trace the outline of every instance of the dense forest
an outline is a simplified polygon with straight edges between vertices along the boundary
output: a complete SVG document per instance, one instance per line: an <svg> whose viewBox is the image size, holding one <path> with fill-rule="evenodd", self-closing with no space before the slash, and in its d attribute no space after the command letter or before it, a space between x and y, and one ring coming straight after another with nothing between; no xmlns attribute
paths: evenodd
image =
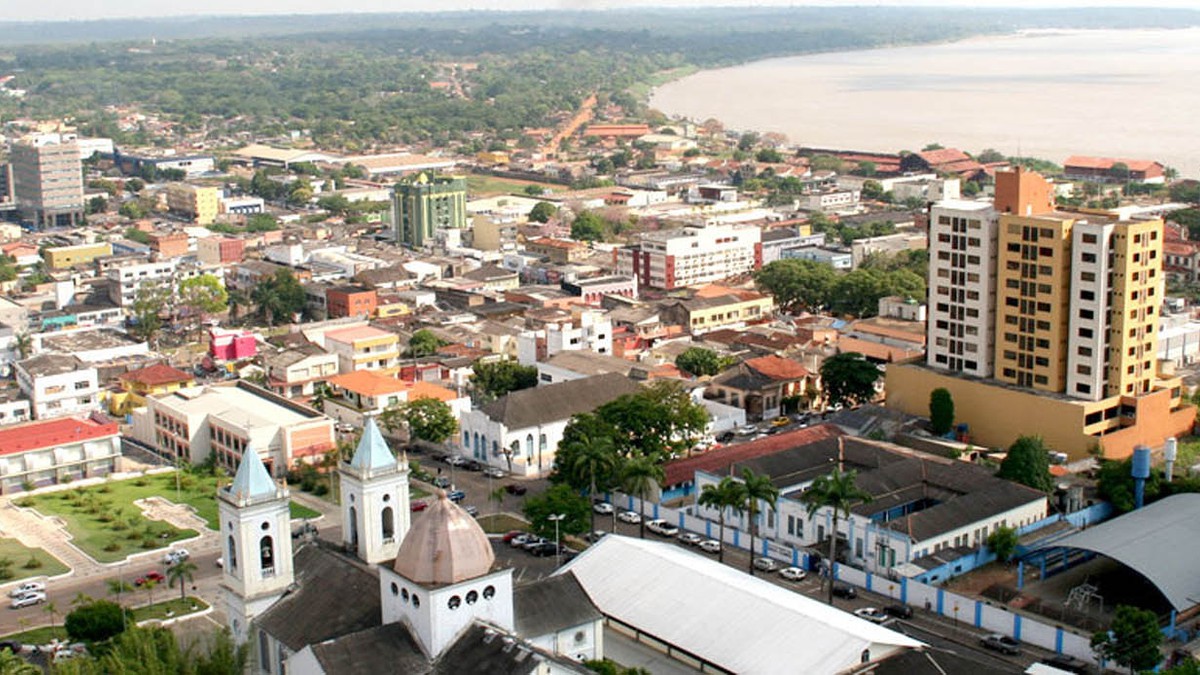
<svg viewBox="0 0 1200 675"><path fill-rule="evenodd" d="M111 21L39 24L1 24L0 73L15 75L9 87L27 90L25 98L0 96L0 122L23 117L78 116L84 130L136 143L148 140L120 132L106 107L135 105L176 122L179 134L200 133L215 140L242 131L261 137L306 127L317 141L349 148L425 140L445 145L478 130L515 139L523 128L551 125L593 92L635 108L627 88L668 69L732 64L771 56L927 42L1031 27L1183 25L1196 22L1197 12L1076 11L1016 12L903 8L793 8L514 13L471 13ZM12 44L39 36L95 40L88 43Z"/></svg>

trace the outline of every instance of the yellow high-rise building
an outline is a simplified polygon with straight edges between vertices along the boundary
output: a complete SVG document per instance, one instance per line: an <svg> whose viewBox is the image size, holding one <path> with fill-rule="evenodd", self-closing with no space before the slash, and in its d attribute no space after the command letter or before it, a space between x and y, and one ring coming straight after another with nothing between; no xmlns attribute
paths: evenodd
<svg viewBox="0 0 1200 675"><path fill-rule="evenodd" d="M208 225L214 223L218 213L220 198L220 189L216 187L198 187L183 183L175 183L168 186L167 193L167 205L171 212L191 219L195 223L199 225Z"/></svg>

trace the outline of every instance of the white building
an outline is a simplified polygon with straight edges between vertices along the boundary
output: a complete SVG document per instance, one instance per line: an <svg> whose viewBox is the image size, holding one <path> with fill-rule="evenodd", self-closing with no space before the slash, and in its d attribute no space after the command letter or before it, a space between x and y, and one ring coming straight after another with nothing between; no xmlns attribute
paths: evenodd
<svg viewBox="0 0 1200 675"><path fill-rule="evenodd" d="M579 313L576 322L550 323L538 330L523 331L517 339L518 361L523 365L532 365L564 351L589 351L608 356L612 353L612 322L603 311L586 310Z"/></svg>
<svg viewBox="0 0 1200 675"><path fill-rule="evenodd" d="M40 487L83 478L103 477L116 471L118 459L121 455L120 433L117 423L97 413L96 415L81 417L64 417L9 426L0 428L0 494L10 494L31 487Z"/></svg>
<svg viewBox="0 0 1200 675"><path fill-rule="evenodd" d="M180 281L205 274L209 270L195 265L181 263L175 258L152 262L126 265L109 269L106 273L109 285L109 298L120 307L130 308L136 300L139 290L144 287L159 289L167 293L169 297L173 297L175 289ZM223 284L223 274L213 274L215 278Z"/></svg>
<svg viewBox="0 0 1200 675"><path fill-rule="evenodd" d="M514 475L536 478L548 475L553 468L556 449L564 431L574 414L592 411L596 408L623 395L639 392L639 385L623 375L607 374L512 392L480 409L463 413L461 421L461 441L463 449L481 463L505 469Z"/></svg>
<svg viewBox="0 0 1200 675"><path fill-rule="evenodd" d="M761 228L749 225L716 225L707 227L690 226L680 229L642 234L641 242L617 251L617 274L636 277L640 285L667 290L710 283L731 277L752 272L762 266Z"/></svg>
<svg viewBox="0 0 1200 675"><path fill-rule="evenodd" d="M811 193L800 198L800 208L811 211L827 211L856 209L860 202L860 192L856 190L835 190Z"/></svg>
<svg viewBox="0 0 1200 675"><path fill-rule="evenodd" d="M39 420L66 415L88 414L101 408L100 391L97 370L73 355L43 354L16 363L15 368L17 383L24 395L30 400L34 418Z"/></svg>
<svg viewBox="0 0 1200 675"><path fill-rule="evenodd" d="M993 364L998 216L991 204L983 202L945 201L933 205L930 212L929 237L929 292L927 362L930 366L983 378L991 377Z"/></svg>

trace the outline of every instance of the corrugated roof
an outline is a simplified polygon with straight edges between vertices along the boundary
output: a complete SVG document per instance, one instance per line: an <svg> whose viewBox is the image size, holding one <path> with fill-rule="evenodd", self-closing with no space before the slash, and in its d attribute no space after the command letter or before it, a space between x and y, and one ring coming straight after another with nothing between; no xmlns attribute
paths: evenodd
<svg viewBox="0 0 1200 675"><path fill-rule="evenodd" d="M549 577L517 587L514 594L515 631L519 634L528 638L556 633L600 619L602 615L590 601L574 575L567 573Z"/></svg>
<svg viewBox="0 0 1200 675"><path fill-rule="evenodd" d="M692 457L671 461L664 466L665 476L664 485L670 486L692 481L696 471L703 471L710 474L723 475L734 465L833 438L843 435L841 430L829 423L776 435L741 444L727 446Z"/></svg>
<svg viewBox="0 0 1200 675"><path fill-rule="evenodd" d="M1171 496L1119 517L1090 527L1073 535L1055 541L1049 546L1083 549L1101 554L1131 568L1152 582L1176 610L1182 611L1200 604L1200 576L1196 572L1196 560L1200 552L1200 494L1186 493Z"/></svg>
<svg viewBox="0 0 1200 675"><path fill-rule="evenodd" d="M599 611L669 644L693 654L731 672L750 674L784 673L829 674L842 672L860 664L865 650L872 661L924 646L921 642L848 613L670 544L609 534L564 567L559 574L572 571Z"/></svg>
<svg viewBox="0 0 1200 675"><path fill-rule="evenodd" d="M503 423L509 430L526 428L554 421L567 419L578 413L588 412L625 394L631 394L641 389L638 384L621 374L611 373L513 392L483 407L482 411L491 419Z"/></svg>

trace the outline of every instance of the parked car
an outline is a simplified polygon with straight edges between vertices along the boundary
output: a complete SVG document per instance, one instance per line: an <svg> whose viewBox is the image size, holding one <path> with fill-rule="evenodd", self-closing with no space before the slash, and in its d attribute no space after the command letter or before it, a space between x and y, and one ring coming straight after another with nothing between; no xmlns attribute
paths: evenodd
<svg viewBox="0 0 1200 675"><path fill-rule="evenodd" d="M464 467L471 461L464 457L456 455L453 455L446 459L446 463L454 467Z"/></svg>
<svg viewBox="0 0 1200 675"><path fill-rule="evenodd" d="M15 597L34 592L46 592L46 586L44 583L35 581L30 581L24 583L9 591L9 597Z"/></svg>
<svg viewBox="0 0 1200 675"><path fill-rule="evenodd" d="M481 463L476 460L468 460L463 464L463 468L469 471L477 472L482 471L484 467Z"/></svg>
<svg viewBox="0 0 1200 675"><path fill-rule="evenodd" d="M852 586L844 584L839 584L835 583L832 589L832 594L836 597L847 599L854 599L858 596L856 589Z"/></svg>
<svg viewBox="0 0 1200 675"><path fill-rule="evenodd" d="M465 491L459 490L454 490L447 493L447 498L451 501L456 503L460 503L465 499L466 495Z"/></svg>
<svg viewBox="0 0 1200 675"><path fill-rule="evenodd" d="M676 536L679 532L679 528L665 520L659 519L649 521L645 527L652 532L661 536L670 537Z"/></svg>
<svg viewBox="0 0 1200 675"><path fill-rule="evenodd" d="M532 539L537 539L537 536L529 533L521 533L508 540L511 547L518 548L523 547L525 543L526 543Z"/></svg>
<svg viewBox="0 0 1200 675"><path fill-rule="evenodd" d="M486 467L482 472L485 477L498 478L502 478L505 476L505 472L501 469L494 467Z"/></svg>
<svg viewBox="0 0 1200 675"><path fill-rule="evenodd" d="M798 567L790 566L784 568L779 571L779 575L786 580L796 582L803 580L806 576L806 572Z"/></svg>
<svg viewBox="0 0 1200 675"><path fill-rule="evenodd" d="M753 563L753 567L758 570L768 572L776 570L778 566L774 560L767 558L760 558L755 559Z"/></svg>
<svg viewBox="0 0 1200 675"><path fill-rule="evenodd" d="M464 509L467 513L473 517L477 517L479 513L478 508L473 505L469 505L464 507Z"/></svg>
<svg viewBox="0 0 1200 675"><path fill-rule="evenodd" d="M634 511L623 511L617 514L617 518L623 522L630 524L637 524L641 522L641 515Z"/></svg>
<svg viewBox="0 0 1200 675"><path fill-rule="evenodd" d="M451 482L449 478L445 476L438 476L431 482L435 487L443 489L447 489L451 487Z"/></svg>
<svg viewBox="0 0 1200 675"><path fill-rule="evenodd" d="M913 610L910 606L902 604L894 604L884 607L883 610L889 615L897 618L906 619L911 619L913 616Z"/></svg>
<svg viewBox="0 0 1200 675"><path fill-rule="evenodd" d="M19 642L6 640L4 641L0 641L0 652L6 649L10 651L14 654L20 654L22 650L22 644Z"/></svg>
<svg viewBox="0 0 1200 675"><path fill-rule="evenodd" d="M427 509L429 505L427 501L421 500L415 500L410 502L410 507L412 512L418 512L423 511Z"/></svg>
<svg viewBox="0 0 1200 675"><path fill-rule="evenodd" d="M153 571L143 576L135 579L134 585L140 587L151 581L157 583L163 583L166 579L164 575L156 571Z"/></svg>
<svg viewBox="0 0 1200 675"><path fill-rule="evenodd" d="M744 426L737 427L734 431L735 434L739 436L745 436L752 435L758 432L758 430L755 426L751 425L742 425Z"/></svg>
<svg viewBox="0 0 1200 675"><path fill-rule="evenodd" d="M519 536L527 534L526 532L519 530L512 530L503 535L502 541L506 543L510 543L515 538Z"/></svg>
<svg viewBox="0 0 1200 675"><path fill-rule="evenodd" d="M590 543L594 543L600 540L604 536L608 533L604 530L595 530L585 535L584 539Z"/></svg>
<svg viewBox="0 0 1200 675"><path fill-rule="evenodd" d="M987 649L1010 655L1018 655L1020 652L1020 643L1016 640L1008 636L1000 634L990 634L981 638L980 642L981 646Z"/></svg>
<svg viewBox="0 0 1200 675"><path fill-rule="evenodd" d="M598 514L603 515L610 515L614 513L614 508L612 504L604 502L593 503L593 511Z"/></svg>
<svg viewBox="0 0 1200 675"><path fill-rule="evenodd" d="M714 554L719 553L721 549L721 545L719 541L712 539L708 539L698 543L698 548L704 552Z"/></svg>
<svg viewBox="0 0 1200 675"><path fill-rule="evenodd" d="M784 416L779 416L771 420L770 424L774 427L781 427L786 426L792 422L788 417Z"/></svg>
<svg viewBox="0 0 1200 675"><path fill-rule="evenodd" d="M527 492L527 487L517 484L509 484L505 486L505 491L509 494L519 496L524 496Z"/></svg>
<svg viewBox="0 0 1200 675"><path fill-rule="evenodd" d="M678 541L689 546L697 546L703 541L703 537L695 533L689 532L684 532L678 535Z"/></svg>
<svg viewBox="0 0 1200 675"><path fill-rule="evenodd" d="M185 549L175 549L167 552L164 556L164 564L168 566L184 561L190 558L190 553Z"/></svg>
<svg viewBox="0 0 1200 675"><path fill-rule="evenodd" d="M35 605L45 602L47 597L44 592L31 592L16 597L11 601L11 609L18 609Z"/></svg>
<svg viewBox="0 0 1200 675"><path fill-rule="evenodd" d="M854 611L855 616L871 622L881 624L888 620L890 617L886 612L878 608L872 607L864 607Z"/></svg>
<svg viewBox="0 0 1200 675"><path fill-rule="evenodd" d="M543 544L549 543L553 545L549 540L542 537L535 536L527 541L521 547L527 551L531 551L535 548Z"/></svg>
<svg viewBox="0 0 1200 675"><path fill-rule="evenodd" d="M1064 671L1081 675L1086 675L1091 671L1088 665L1080 659L1064 654L1059 654L1039 662L1043 664Z"/></svg>
<svg viewBox="0 0 1200 675"><path fill-rule="evenodd" d="M732 431L726 431L716 436L716 440L721 443L727 443L731 441L735 438L736 434Z"/></svg>

